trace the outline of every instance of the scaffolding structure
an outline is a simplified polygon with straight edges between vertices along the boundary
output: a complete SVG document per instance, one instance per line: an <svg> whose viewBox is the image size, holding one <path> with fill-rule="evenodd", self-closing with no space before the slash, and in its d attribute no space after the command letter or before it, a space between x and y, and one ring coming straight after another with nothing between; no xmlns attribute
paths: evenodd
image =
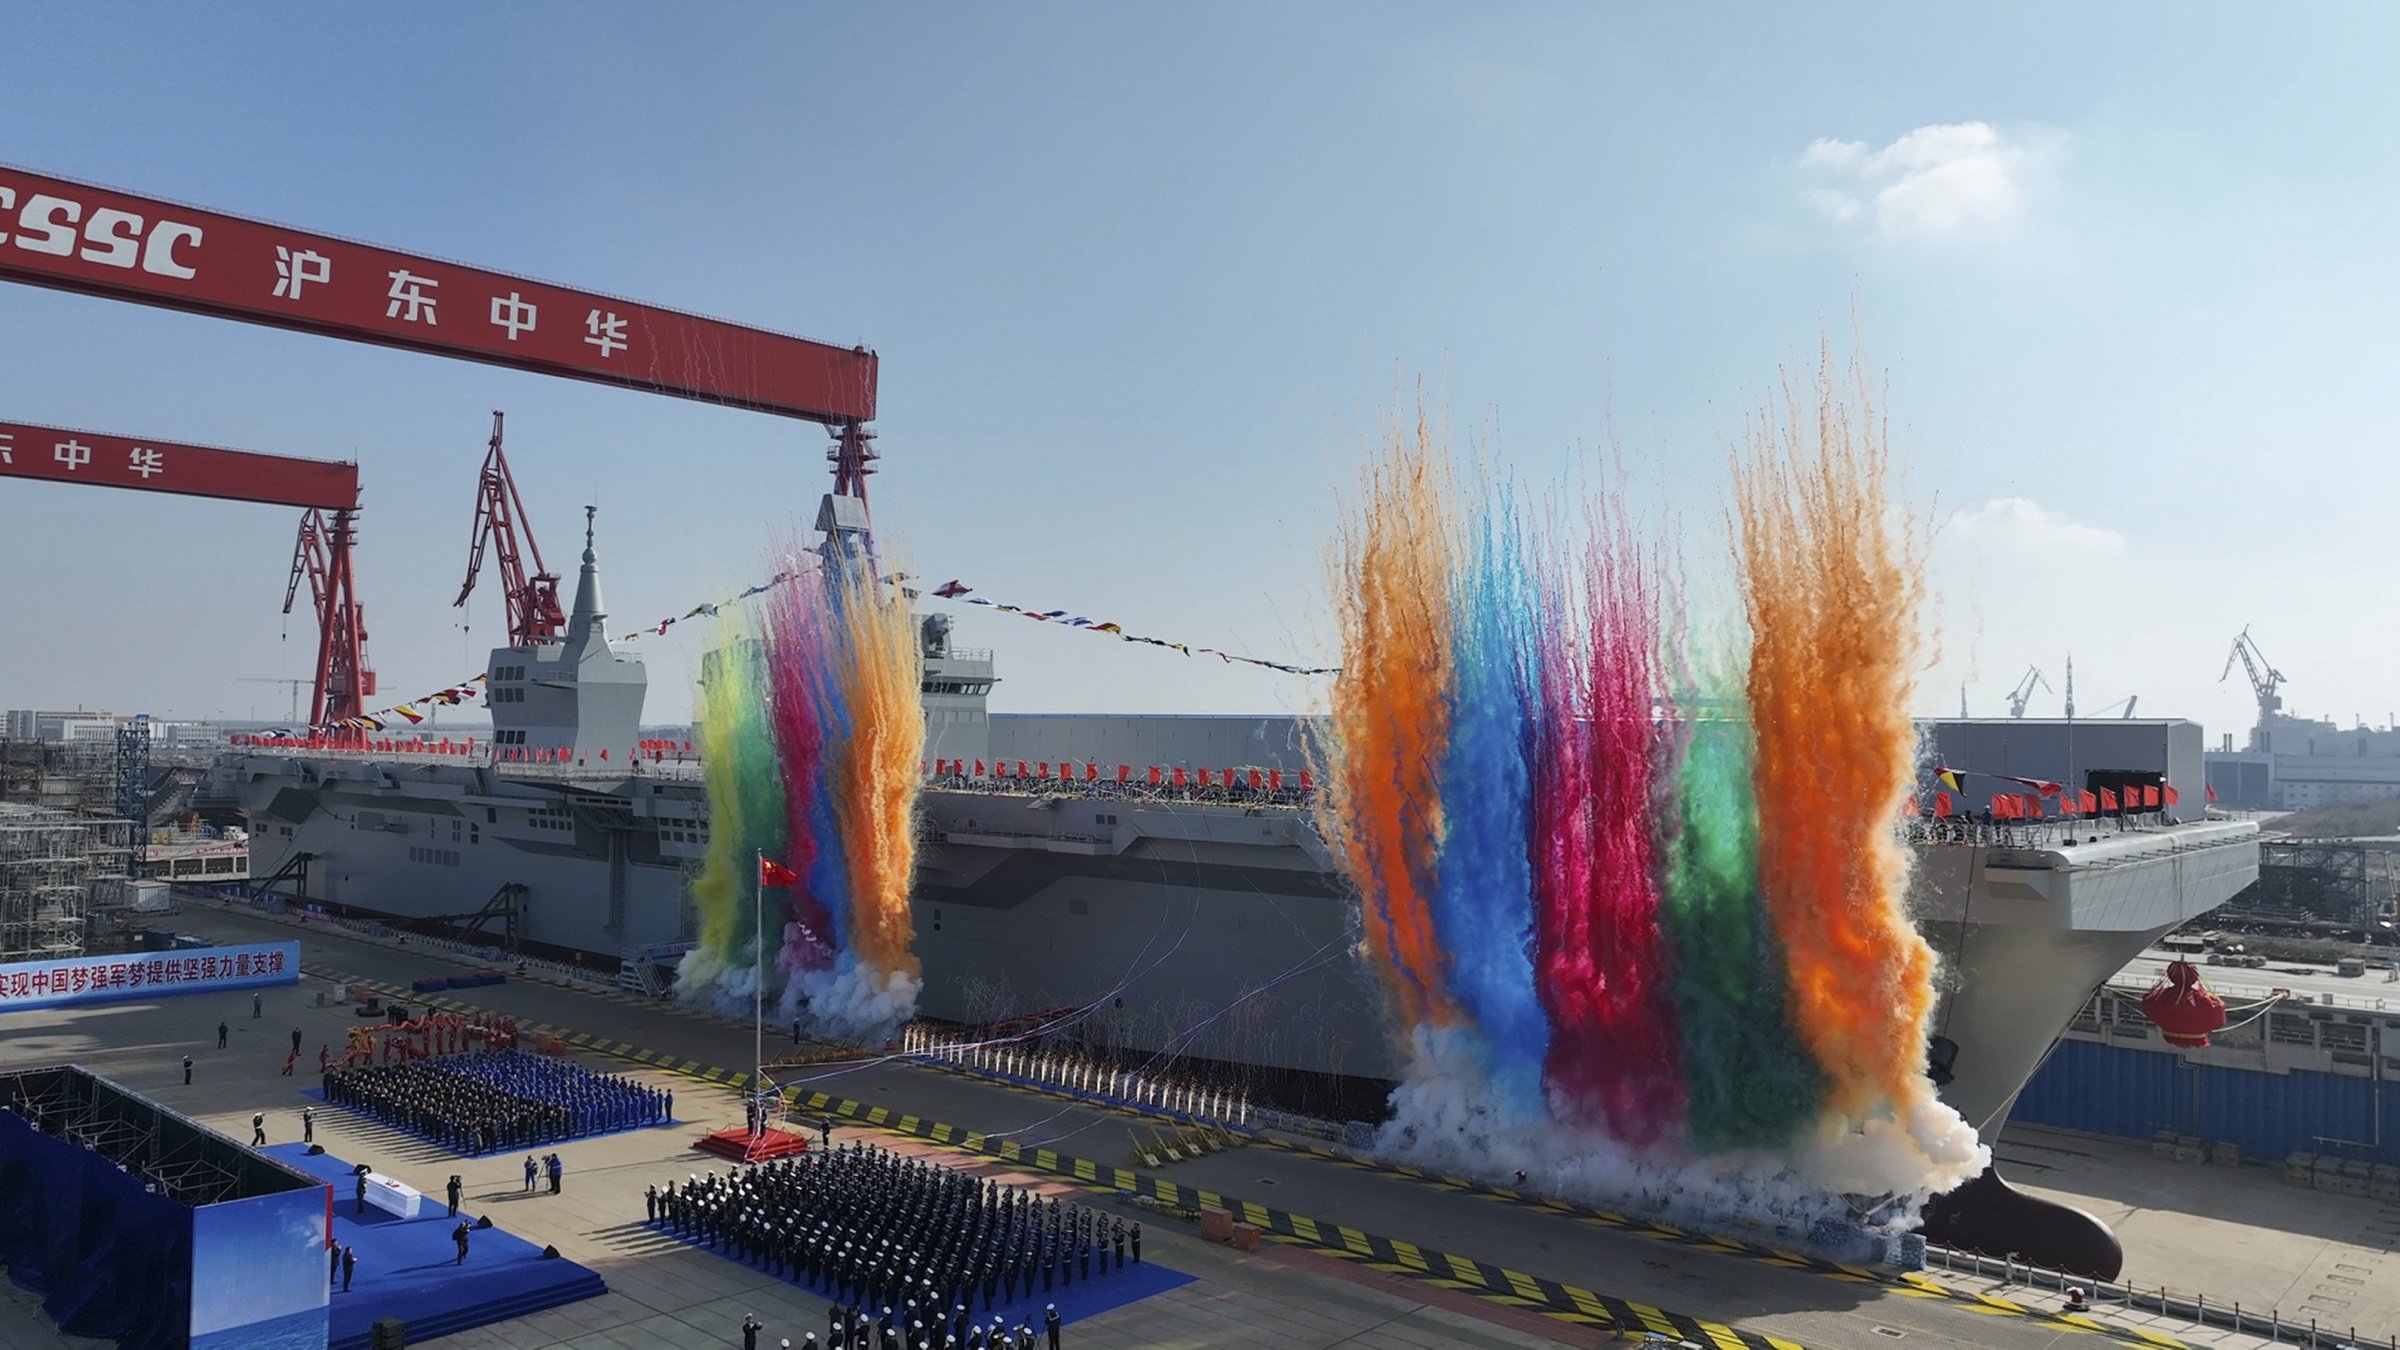
<svg viewBox="0 0 2400 1350"><path fill-rule="evenodd" d="M122 893L132 855L132 826L127 820L0 804L0 964L77 956L84 953L89 915L102 888L111 896Z"/></svg>

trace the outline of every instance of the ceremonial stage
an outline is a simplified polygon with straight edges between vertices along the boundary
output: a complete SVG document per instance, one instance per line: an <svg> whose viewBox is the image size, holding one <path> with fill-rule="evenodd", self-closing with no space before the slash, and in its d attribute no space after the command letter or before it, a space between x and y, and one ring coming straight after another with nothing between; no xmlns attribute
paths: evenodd
<svg viewBox="0 0 2400 1350"><path fill-rule="evenodd" d="M543 1259L540 1248L497 1227L473 1231L467 1261L458 1265L451 1233L459 1219L479 1218L476 1209L462 1208L458 1219L449 1218L438 1196L427 1195L420 1217L408 1221L371 1206L359 1216L353 1199L353 1164L330 1153L309 1156L306 1144L285 1144L259 1150L334 1186L333 1240L357 1250L358 1262L350 1291L343 1293L338 1278L332 1280L329 1350L367 1350L374 1321L385 1316L402 1320L411 1344L603 1294L607 1287L597 1273L566 1259Z"/></svg>
<svg viewBox="0 0 2400 1350"><path fill-rule="evenodd" d="M802 1133L780 1129L769 1129L754 1135L746 1129L729 1129L700 1137L693 1142L693 1149L736 1162L763 1162L807 1153L811 1147L808 1137Z"/></svg>

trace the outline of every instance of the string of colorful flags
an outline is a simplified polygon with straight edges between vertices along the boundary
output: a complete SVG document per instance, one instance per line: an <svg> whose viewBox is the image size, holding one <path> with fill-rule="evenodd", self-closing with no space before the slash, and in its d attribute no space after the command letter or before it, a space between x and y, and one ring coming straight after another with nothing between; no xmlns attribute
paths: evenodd
<svg viewBox="0 0 2400 1350"><path fill-rule="evenodd" d="M258 738L272 740L299 739L327 732L378 732L421 724L428 719L428 707L455 706L476 697L480 691L475 687L486 681L487 675L477 674L470 679L409 701L369 714L335 720L307 730L279 729L258 733Z"/></svg>
<svg viewBox="0 0 2400 1350"><path fill-rule="evenodd" d="M1064 609L1039 610L997 601L975 593L975 589L954 578L927 592L905 584L916 579L903 573L883 578L884 584L898 586L906 599L914 600L926 595L1111 637L1124 641L1176 651L1188 656L1213 655L1227 663L1240 663L1297 675L1338 675L1340 667L1311 667L1232 653L1208 646L1161 639L1129 632L1118 622L1088 618ZM716 616L722 608L757 596L791 579L794 573L788 569L725 600L696 605L680 615L668 616L625 635L627 642L647 636L663 636L678 623L695 618Z"/></svg>
<svg viewBox="0 0 2400 1350"><path fill-rule="evenodd" d="M931 596L1141 644L1176 651L1188 656L1214 655L1224 662L1252 665L1294 675L1338 675L1340 667L1309 667L1228 652L1208 646L1173 641L1127 632L1119 622L1092 619L1060 609L1042 611L997 601L975 594L973 588L954 578L927 593L905 584L915 578L899 573L883 579L911 600ZM299 739L315 734L380 732L424 723L428 706L452 706L476 697L487 676L479 674L466 681L388 708L304 730L280 729L259 734L264 739ZM704 603L623 634L620 642L663 636L677 624L690 619L716 616L723 608L746 601L790 580L797 572L789 568L724 600Z"/></svg>
<svg viewBox="0 0 2400 1350"><path fill-rule="evenodd" d="M1223 662L1248 664L1296 675L1338 675L1340 667L1309 667L1231 653L1211 647L1171 641L1127 632L1116 622L1095 620L1060 609L1042 611L1000 602L973 593L973 589L954 578L929 592L935 597L1014 614L1037 621L1114 637L1127 642L1166 648L1187 655L1216 655ZM904 587L904 593L913 598L919 593Z"/></svg>

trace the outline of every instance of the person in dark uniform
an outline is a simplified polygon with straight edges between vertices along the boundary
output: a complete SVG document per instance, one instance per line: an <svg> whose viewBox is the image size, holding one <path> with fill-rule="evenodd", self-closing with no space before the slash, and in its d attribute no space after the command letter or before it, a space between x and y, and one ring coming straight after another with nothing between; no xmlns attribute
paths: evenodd
<svg viewBox="0 0 2400 1350"><path fill-rule="evenodd" d="M523 1166L523 1190L529 1193L535 1191L539 1172L537 1161L532 1154L527 1154Z"/></svg>
<svg viewBox="0 0 2400 1350"><path fill-rule="evenodd" d="M820 1118L819 1126L822 1149L830 1151L832 1122L830 1116Z"/></svg>
<svg viewBox="0 0 2400 1350"><path fill-rule="evenodd" d="M263 1008L260 994L253 992L253 1016L255 1020L263 1017Z"/></svg>
<svg viewBox="0 0 2400 1350"><path fill-rule="evenodd" d="M192 1079L193 1059L187 1054L182 1057L183 1083L190 1086Z"/></svg>
<svg viewBox="0 0 2400 1350"><path fill-rule="evenodd" d="M263 1112L255 1112L253 1118L253 1147L263 1147L266 1143Z"/></svg>
<svg viewBox="0 0 2400 1350"><path fill-rule="evenodd" d="M304 1107L302 1115L303 1133L303 1143L312 1143L314 1122L313 1107Z"/></svg>
<svg viewBox="0 0 2400 1350"><path fill-rule="evenodd" d="M1129 1233L1131 1248L1132 1259L1135 1264L1140 1264L1142 1260L1141 1249L1141 1226L1137 1220L1130 1227Z"/></svg>
<svg viewBox="0 0 2400 1350"><path fill-rule="evenodd" d="M355 1180L355 1213L364 1215L368 1186L365 1170L361 1170L356 1173Z"/></svg>
<svg viewBox="0 0 2400 1350"><path fill-rule="evenodd" d="M341 1249L342 1288L343 1292L349 1292L351 1285L357 1260L354 1246L348 1244Z"/></svg>
<svg viewBox="0 0 2400 1350"><path fill-rule="evenodd" d="M1047 1336L1049 1350L1061 1350L1061 1333L1062 1319L1054 1303L1047 1305L1044 1320Z"/></svg>
<svg viewBox="0 0 2400 1350"><path fill-rule="evenodd" d="M459 1174L453 1174L449 1177L446 1187L446 1197L449 1217L456 1218L462 1191L462 1183Z"/></svg>
<svg viewBox="0 0 2400 1350"><path fill-rule="evenodd" d="M218 1030L217 1038L218 1048L227 1048L229 1032L229 1026L221 1020Z"/></svg>
<svg viewBox="0 0 2400 1350"><path fill-rule="evenodd" d="M554 1195L561 1194L563 1186L563 1161L557 1153L547 1154L547 1163L550 1193Z"/></svg>
<svg viewBox="0 0 2400 1350"><path fill-rule="evenodd" d="M742 1325L744 1350L757 1350L758 1335L763 1326L754 1315L746 1313Z"/></svg>
<svg viewBox="0 0 2400 1350"><path fill-rule="evenodd" d="M295 1058L300 1052L303 1038L302 1029L294 1028L291 1034L292 1054Z"/></svg>
<svg viewBox="0 0 2400 1350"><path fill-rule="evenodd" d="M328 1280L329 1286L338 1282L340 1275L342 1248L339 1243L328 1241L329 1271Z"/></svg>
<svg viewBox="0 0 2400 1350"><path fill-rule="evenodd" d="M452 1235L458 1252L453 1265L462 1265L468 1257L470 1226L462 1220L453 1231Z"/></svg>
<svg viewBox="0 0 2400 1350"><path fill-rule="evenodd" d="M659 1196L657 1187L654 1183L649 1185L646 1191L646 1204L649 1222L656 1223L659 1217Z"/></svg>

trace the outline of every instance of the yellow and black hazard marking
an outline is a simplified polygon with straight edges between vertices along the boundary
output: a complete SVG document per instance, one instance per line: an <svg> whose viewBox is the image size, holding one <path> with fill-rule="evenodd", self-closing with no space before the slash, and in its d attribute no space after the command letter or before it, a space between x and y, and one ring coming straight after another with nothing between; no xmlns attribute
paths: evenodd
<svg viewBox="0 0 2400 1350"><path fill-rule="evenodd" d="M1089 1187L1141 1197L1170 1213L1195 1219L1200 1209L1224 1209L1272 1241L1308 1248L1364 1266L1577 1324L1672 1336L1722 1350L1804 1350L1795 1343L1580 1288L1185 1185L1135 1169L1023 1146L1011 1140L814 1090L786 1089L787 1099L807 1111L980 1154ZM1445 1176L1319 1144L1300 1144L1253 1132L1249 1139L1357 1170L1395 1173L1435 1187L1474 1194L1629 1234L1802 1271L1846 1283L1878 1285L1899 1296L1938 1300L1980 1315L2018 1317L2058 1331L2101 1335L2131 1345L2193 1350L2175 1337L2021 1304L1999 1296L1949 1287L1921 1273L1889 1272L1840 1263L1719 1234L1699 1233L1465 1178ZM519 1019L521 1031L555 1035L571 1046L738 1091L753 1091L752 1074L673 1058L624 1042ZM487 1011L441 995L424 995L415 1000L445 1011ZM303 967L310 973L337 980L355 978ZM1077 1095L1042 1090L1040 1094L1087 1100ZM1105 1110L1117 1104L1091 1101Z"/></svg>

